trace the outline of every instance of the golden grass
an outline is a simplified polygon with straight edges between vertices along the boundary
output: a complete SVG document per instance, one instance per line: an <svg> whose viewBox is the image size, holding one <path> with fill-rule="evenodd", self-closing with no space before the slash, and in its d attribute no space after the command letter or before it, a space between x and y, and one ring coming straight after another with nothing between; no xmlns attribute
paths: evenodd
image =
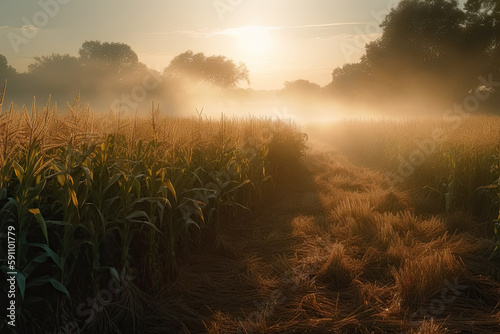
<svg viewBox="0 0 500 334"><path fill-rule="evenodd" d="M131 248L122 247L115 259L136 258L123 264L139 267L140 280L100 313L92 325L95 333L102 329L115 330L125 324L130 331L145 325L150 332L219 333L308 333L410 333L499 332L500 265L491 256L495 243L491 222L474 214L475 205L446 213L445 202L436 191L425 188L428 181L451 181L451 175L469 188L492 177L490 160L481 160L497 139L494 127L500 124L492 118L471 118L462 123L471 129L464 132L465 141L453 133L402 186L390 188L383 171L397 169L397 156L413 149L414 139L429 135L430 128L449 125L433 121L346 123L342 131L335 131L340 149L348 149L350 157L382 170L382 172L353 164L338 152L312 150L302 166L303 136L293 124L254 119L240 120L236 119L204 120L161 117L155 107L147 118L109 113L104 116L93 113L76 102L66 113L58 115L53 107L34 113L11 112L0 118L0 129L8 129L8 136L0 136L1 162L22 160L25 148L36 142L42 146L43 166L54 150L59 150L58 163L65 166L78 165L77 157L85 152L85 145L94 144L102 155L93 157L93 164L105 154L118 158L109 163L114 173L125 172L109 195L130 204L138 190L150 189L149 200L158 195L176 204L164 178L171 178L178 196L191 194L223 179L208 172L236 171L230 184L239 185L249 178L256 187L241 187L223 196L194 201L203 210L203 217L192 218L201 228L179 229L178 247L169 247L172 241L143 228L134 230L141 239L132 239ZM71 187L70 178L54 179L49 185L61 193L74 189L78 203L87 203L84 188ZM117 239L112 233L104 235L102 247L96 254L110 261L106 254ZM0 188L18 185L16 172L11 167L0 181ZM150 156L137 157L139 140L157 143ZM139 202L139 208L158 220L157 202ZM459 189L450 208L462 205L466 198L474 199L474 192L461 194ZM80 277L87 282L100 269L88 265ZM443 311L433 312L434 304L441 299L443 290L448 288ZM180 260L173 276L163 270L179 256ZM167 236L180 221L159 226ZM58 200L68 208L75 206L71 195ZM250 214L235 203L252 206L256 209ZM215 214L222 207L233 213L226 216ZM450 284L461 289L450 299ZM66 159L68 142L76 154ZM155 259L151 268L137 264ZM281 182L273 191L269 186L272 180ZM150 286L151 292L137 288L140 284ZM96 168L93 177L97 177L97 166L89 163L85 167ZM455 167L451 169L450 154L454 157ZM56 227L51 227L51 246ZM77 172L67 171L77 181ZM78 215L68 214L76 223ZM86 263L93 263L90 254ZM299 168L290 161L300 162Z"/></svg>
<svg viewBox="0 0 500 334"><path fill-rule="evenodd" d="M448 333L447 329L445 328L441 325L435 323L433 319L429 320L424 320L418 329L413 329L413 327L409 333L414 334L435 334Z"/></svg>
<svg viewBox="0 0 500 334"><path fill-rule="evenodd" d="M495 333L498 323L493 320L498 312L492 302L500 285L492 276L483 279L488 267L496 268L488 258L491 241L481 235L452 231L446 215L432 216L419 214L413 206L408 193L388 189L382 180L375 178L371 186L364 189L347 189L328 176L343 170L354 180L356 173L363 177L363 170L332 154L320 157L316 155L307 160L309 174L302 175L293 188L283 186L276 197L278 201L270 201L248 229L254 231L244 243L238 240L245 237L232 234L232 242L241 246L244 253L255 252L262 255L257 266L252 266L253 275L245 276L244 283L250 285L249 280L261 287L247 292L260 291L253 307L235 308L221 318L219 313L206 312L207 326L215 333L248 332L277 333L290 332L387 333L436 333L473 332L476 327L485 333ZM274 305L261 321L256 321L254 312L270 301L271 291L265 290L266 285L275 288L286 298ZM311 197L312 188L322 207L311 212L302 202ZM405 203L392 209L376 210L377 206L385 200ZM441 313L432 313L446 288L445 307ZM279 231L269 236L269 230ZM280 278L278 283L269 277ZM455 288L459 289L456 295L452 293ZM312 178L314 187L308 182Z"/></svg>
<svg viewBox="0 0 500 334"><path fill-rule="evenodd" d="M51 298L41 299L48 309L56 310L48 317L37 304L23 309L21 329L27 329L39 317L44 318L44 330L52 330L60 321L61 314L94 332L104 329L117 332L119 328L136 331L147 322L143 315L148 312L161 319L165 313L139 296L157 293L178 276L179 258L191 249L201 247L214 249L222 255L236 257L240 251L221 234L221 225L230 226L244 223L257 202L283 175L294 176L303 154L305 138L296 125L288 121L264 119L215 119L163 117L155 105L147 116L127 115L111 111L102 115L81 104L78 95L62 114L50 102L39 110L34 99L30 112L24 107L19 111L12 105L5 113L0 111L0 223L3 231L9 223L16 225L18 233L19 271L29 278L25 286L27 305L44 293L37 283L31 288L31 281L42 278L43 288L50 284L54 290ZM77 314L76 308L82 300L95 297L121 272L135 275L134 290L128 290L115 297L120 304L105 305L91 321ZM271 288L273 279L268 279L257 269L260 257L256 255L246 261L246 274L267 287L262 294ZM268 241L284 243L277 231L269 231ZM37 266L45 270L32 272ZM48 264L47 258L56 259ZM44 273L52 275L38 277Z"/></svg>
<svg viewBox="0 0 500 334"><path fill-rule="evenodd" d="M423 305L442 290L445 281L453 281L453 279L461 277L465 270L463 263L454 256L448 248L442 251L437 251L433 254L414 259L407 259L401 269L393 271L393 273L396 283L398 294L397 298L401 298L401 303L406 306Z"/></svg>
<svg viewBox="0 0 500 334"><path fill-rule="evenodd" d="M344 246L337 243L332 245L329 257L328 258L318 273L317 278L325 283L329 287L335 290L347 287L351 284L355 274L351 264L349 262L348 258L345 253Z"/></svg>
<svg viewBox="0 0 500 334"><path fill-rule="evenodd" d="M328 133L322 136L323 140L334 146L356 163L380 170L384 174L389 185L396 189L402 188L410 190L417 209L431 213L447 210L451 211L462 210L488 219L497 218L499 210L498 197L498 182L500 175L499 165L500 139L500 118L496 116L472 116L452 121L448 119L417 119L400 121L380 120L365 121L359 120L351 120L340 122L328 129Z"/></svg>

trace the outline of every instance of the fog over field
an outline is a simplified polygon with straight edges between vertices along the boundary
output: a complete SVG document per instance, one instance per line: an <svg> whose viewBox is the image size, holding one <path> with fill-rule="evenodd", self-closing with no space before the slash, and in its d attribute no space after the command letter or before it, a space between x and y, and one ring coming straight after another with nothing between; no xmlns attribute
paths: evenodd
<svg viewBox="0 0 500 334"><path fill-rule="evenodd" d="M0 282L0 333L210 333L384 333L413 334L500 333L500 2L496 0L171 0L167 1L79 0L0 1Z"/></svg>

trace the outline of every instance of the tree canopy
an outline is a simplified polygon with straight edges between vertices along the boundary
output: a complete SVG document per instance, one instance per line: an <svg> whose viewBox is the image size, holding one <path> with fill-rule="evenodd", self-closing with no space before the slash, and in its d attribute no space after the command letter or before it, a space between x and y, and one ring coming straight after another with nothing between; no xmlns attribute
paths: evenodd
<svg viewBox="0 0 500 334"><path fill-rule="evenodd" d="M241 63L237 65L231 60L223 56L211 56L207 57L202 53L195 53L192 51L187 51L177 56L171 61L169 66L165 69L164 74L173 77L186 76L199 82L226 88L235 88L239 82L244 81L249 84L249 72L245 64Z"/></svg>
<svg viewBox="0 0 500 334"><path fill-rule="evenodd" d="M286 81L284 84L284 88L280 91L280 95L287 97L316 97L321 91L321 86L315 83L309 81L309 80L300 79L293 81Z"/></svg>
<svg viewBox="0 0 500 334"><path fill-rule="evenodd" d="M457 0L402 0L387 16L381 25L383 33L379 39L366 45L366 52L358 63L348 64L334 70L332 74L332 81L328 88L332 93L341 98L361 97L366 99L387 98L420 92L424 95L437 95L452 100L477 89L482 85L477 77L500 74L500 3L496 0L468 0L462 9Z"/></svg>
<svg viewBox="0 0 500 334"><path fill-rule="evenodd" d="M15 69L11 66L9 65L7 60L6 57L0 54L0 79L6 79L10 78L11 77L17 73ZM1 85L3 85L3 80L2 81Z"/></svg>
<svg viewBox="0 0 500 334"><path fill-rule="evenodd" d="M79 51L79 59L82 66L89 68L94 68L100 70L115 71L119 74L123 74L125 72L135 70L139 63L138 56L129 45L121 43L102 43L98 41L85 41Z"/></svg>
<svg viewBox="0 0 500 334"><path fill-rule="evenodd" d="M80 63L79 59L68 54L62 55L53 53L52 55L39 57L34 57L34 62L28 66L28 72L32 74L55 74L70 73L74 76L74 71L80 67Z"/></svg>
<svg viewBox="0 0 500 334"><path fill-rule="evenodd" d="M206 56L202 53L185 52L176 56L162 74L149 69L144 64L140 63L137 55L129 45L121 43L111 43L96 41L86 41L82 45L77 56L55 53L39 57L35 57L25 73L17 73L4 56L0 55L0 83L9 78L7 97L19 101L30 101L33 96L43 97L52 94L53 99L64 104L80 91L82 98L94 101L93 105L99 108L113 108L117 105L128 105L128 110L134 110L141 106L147 109L153 99L173 108L179 108L180 102L192 93L191 85L179 85L179 81L185 78L214 87L226 89L235 89L240 82L249 82L249 72L244 63L236 65L234 61L222 56Z"/></svg>

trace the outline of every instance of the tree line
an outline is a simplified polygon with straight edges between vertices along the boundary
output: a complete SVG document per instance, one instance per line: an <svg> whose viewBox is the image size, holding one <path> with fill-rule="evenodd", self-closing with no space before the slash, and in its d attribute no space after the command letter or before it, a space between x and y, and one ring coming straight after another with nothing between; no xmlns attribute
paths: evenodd
<svg viewBox="0 0 500 334"><path fill-rule="evenodd" d="M500 105L500 94L491 94L500 83L500 2L496 0L468 0L463 7L455 0L402 0L386 17L381 26L383 30L381 37L366 45L366 52L358 63L347 64L334 70L332 74L332 82L325 88L328 93L339 99L369 102L382 100L391 103L398 99L416 98L440 100L444 103L462 100L468 94L479 94L479 96L492 96L482 103L493 110Z"/></svg>
<svg viewBox="0 0 500 334"><path fill-rule="evenodd" d="M494 94L496 87L500 86L500 2L496 0L467 0L463 6L456 0L402 0L385 18L381 25L382 31L381 37L366 45L366 51L358 63L349 63L333 70L331 83L323 87L306 80L286 81L279 95L292 101L297 100L324 98L350 103L398 105L400 101L421 102L446 107L470 94L489 98L480 100L482 109L493 110L500 106L500 94ZM104 43L97 41L86 41L81 47L77 56L55 54L36 58L25 73L19 73L9 65L4 56L0 55L0 79L8 78L8 98L24 102L32 96L44 97L52 93L57 100L69 101L77 91L99 109L123 106L134 109L144 102L143 107L153 100L163 101L165 107L175 111L192 96L193 92L183 91L186 82L197 89L210 87L223 91L231 90L237 94L241 94L240 84L249 83L249 72L244 63L237 64L224 56L206 56L202 53L188 51L176 56L162 72L152 70L138 60L137 54L128 45L121 43ZM99 105L95 105L96 100L106 101Z"/></svg>
<svg viewBox="0 0 500 334"><path fill-rule="evenodd" d="M7 100L11 100L20 105L27 102L34 96L47 98L51 94L53 100L61 102L71 101L76 94L80 94L81 98L92 102L92 107L101 109L105 108L121 107L128 110L149 104L153 99L165 101L171 109L177 108L183 96L182 88L191 85L207 87L221 90L237 88L240 83L249 82L249 72L244 63L237 64L224 56L206 56L202 53L185 52L176 56L162 72L150 69L144 64L140 62L137 55L128 44L120 43L111 43L96 41L87 41L82 44L77 56L53 53L47 56L35 57L25 73L20 73L9 65L5 56L0 55L0 79L3 83L4 79L8 80Z"/></svg>

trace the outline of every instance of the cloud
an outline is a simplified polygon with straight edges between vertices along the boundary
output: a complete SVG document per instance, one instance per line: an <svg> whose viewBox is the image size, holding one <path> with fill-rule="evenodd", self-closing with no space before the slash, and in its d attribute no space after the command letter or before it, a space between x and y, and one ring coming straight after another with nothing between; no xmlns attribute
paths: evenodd
<svg viewBox="0 0 500 334"><path fill-rule="evenodd" d="M317 29L326 29L334 27L344 26L355 25L363 25L369 23L367 22L337 22L335 23L317 24L311 25L291 26L284 27L284 28L289 29L310 29L308 28Z"/></svg>
<svg viewBox="0 0 500 334"><path fill-rule="evenodd" d="M41 28L37 26L33 25L24 25L20 27L4 26L0 26L0 30L8 30L16 32L28 31L41 30Z"/></svg>
<svg viewBox="0 0 500 334"><path fill-rule="evenodd" d="M193 30L179 30L167 32L158 32L146 33L144 34L151 35L187 35L192 37L207 38L212 36L216 34L221 29L217 29L201 28L203 29Z"/></svg>
<svg viewBox="0 0 500 334"><path fill-rule="evenodd" d="M269 31L305 30L320 29L324 30L347 26L367 24L369 22L362 22L356 21L354 22L337 22L321 24L302 25L292 26L245 26L223 29L205 28L194 30L181 30L166 32L162 32L146 33L152 35L171 35L176 34L185 35L196 38L210 38L216 36L236 36L241 34L250 30Z"/></svg>
<svg viewBox="0 0 500 334"><path fill-rule="evenodd" d="M358 34L340 34L329 37L332 38L347 41L353 41L361 35ZM374 41L381 37L382 37L383 33L381 31L380 33L364 34L363 35L365 40Z"/></svg>

